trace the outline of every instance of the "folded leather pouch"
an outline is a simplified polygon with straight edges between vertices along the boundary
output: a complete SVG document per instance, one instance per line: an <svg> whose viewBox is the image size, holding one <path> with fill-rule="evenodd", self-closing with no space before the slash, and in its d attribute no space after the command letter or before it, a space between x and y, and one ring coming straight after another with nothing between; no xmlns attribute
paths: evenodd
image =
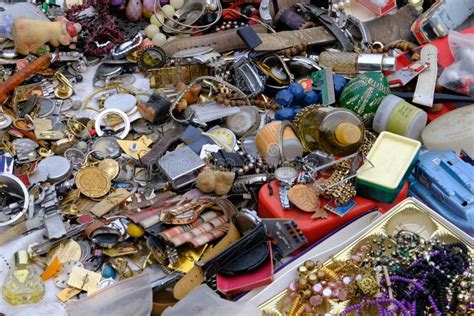
<svg viewBox="0 0 474 316"><path fill-rule="evenodd" d="M243 210L234 216L233 221L243 237L236 242L223 252L211 260L201 266L206 275L210 276L214 275L218 272L227 275L234 275L239 273L248 272L255 270L268 258L269 252L268 248L266 244L267 238L266 230L263 223L249 211Z"/></svg>

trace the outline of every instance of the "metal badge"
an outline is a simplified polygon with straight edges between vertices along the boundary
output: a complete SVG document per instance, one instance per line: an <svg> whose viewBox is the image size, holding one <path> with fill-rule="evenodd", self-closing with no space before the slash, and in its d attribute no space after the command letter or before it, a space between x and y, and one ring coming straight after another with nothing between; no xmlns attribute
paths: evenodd
<svg viewBox="0 0 474 316"><path fill-rule="evenodd" d="M79 170L75 177L76 185L82 194L90 198L99 198L104 196L110 191L111 185L111 181L107 174L104 171L97 167L92 166L88 166L83 168Z"/></svg>

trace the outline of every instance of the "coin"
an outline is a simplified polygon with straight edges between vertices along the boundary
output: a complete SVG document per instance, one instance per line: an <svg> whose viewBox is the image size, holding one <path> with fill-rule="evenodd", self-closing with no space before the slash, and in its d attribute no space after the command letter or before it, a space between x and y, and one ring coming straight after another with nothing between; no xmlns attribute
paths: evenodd
<svg viewBox="0 0 474 316"><path fill-rule="evenodd" d="M111 159L105 159L101 161L100 161L98 165L98 169L99 168L105 172L109 177L112 180L117 177L118 174L120 170L119 165L115 160Z"/></svg>
<svg viewBox="0 0 474 316"><path fill-rule="evenodd" d="M298 208L303 211L310 212L315 212L319 210L320 202L318 197L314 191L309 187L303 184L297 184L291 188L288 192L288 197L291 202Z"/></svg>
<svg viewBox="0 0 474 316"><path fill-rule="evenodd" d="M111 187L111 181L106 172L102 170L97 167L91 166L80 169L76 175L75 181L77 187L83 195L92 198L99 198L107 194Z"/></svg>

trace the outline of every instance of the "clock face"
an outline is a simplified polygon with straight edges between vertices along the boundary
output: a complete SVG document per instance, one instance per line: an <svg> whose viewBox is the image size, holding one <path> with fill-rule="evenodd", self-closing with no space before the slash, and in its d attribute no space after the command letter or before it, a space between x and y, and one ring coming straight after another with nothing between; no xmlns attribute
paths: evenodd
<svg viewBox="0 0 474 316"><path fill-rule="evenodd" d="M232 149L234 148L237 142L236 136L235 135L231 130L224 128L220 128L209 132L212 136L216 138L219 144L224 144L227 148Z"/></svg>

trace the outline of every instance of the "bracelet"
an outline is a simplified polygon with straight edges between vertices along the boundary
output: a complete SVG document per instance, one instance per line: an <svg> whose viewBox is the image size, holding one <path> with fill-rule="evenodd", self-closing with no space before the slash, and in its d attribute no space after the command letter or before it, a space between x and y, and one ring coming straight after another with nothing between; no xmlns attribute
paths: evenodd
<svg viewBox="0 0 474 316"><path fill-rule="evenodd" d="M213 81L217 82L217 83L225 86L231 90L235 91L237 94L241 95L243 100L245 101L247 105L250 105L251 103L247 96L237 87L229 83L215 77L209 76L203 76L197 78L189 83L183 91L179 93L175 101L171 105L169 112L170 117L177 122L182 123L187 123L192 117L188 117L184 119L179 119L174 116L173 112L178 104L184 96L190 89L194 85L198 83L206 80Z"/></svg>

